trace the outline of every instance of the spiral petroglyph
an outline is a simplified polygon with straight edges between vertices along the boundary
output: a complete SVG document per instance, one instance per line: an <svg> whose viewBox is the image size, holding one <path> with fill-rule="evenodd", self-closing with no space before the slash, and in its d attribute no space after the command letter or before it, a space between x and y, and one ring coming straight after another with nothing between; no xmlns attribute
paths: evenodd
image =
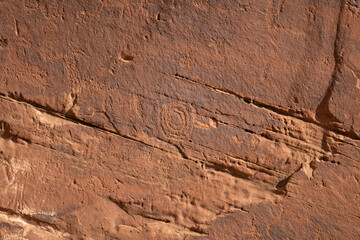
<svg viewBox="0 0 360 240"><path fill-rule="evenodd" d="M171 102L167 103L164 103L159 114L159 120L162 131L165 136L170 139L177 140L181 140L186 138L190 136L192 132L193 128L193 118L194 108L189 104L184 103L180 102Z"/></svg>

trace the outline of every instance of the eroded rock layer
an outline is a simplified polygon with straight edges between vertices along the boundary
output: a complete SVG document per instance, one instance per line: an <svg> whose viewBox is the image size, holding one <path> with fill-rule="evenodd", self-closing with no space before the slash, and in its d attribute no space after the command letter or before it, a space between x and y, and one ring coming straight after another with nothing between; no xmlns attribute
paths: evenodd
<svg viewBox="0 0 360 240"><path fill-rule="evenodd" d="M0 0L0 239L337 239L360 239L360 0L234 0L226 1L188 0L142 0L128 1L106 0L22 0L16 1Z"/></svg>

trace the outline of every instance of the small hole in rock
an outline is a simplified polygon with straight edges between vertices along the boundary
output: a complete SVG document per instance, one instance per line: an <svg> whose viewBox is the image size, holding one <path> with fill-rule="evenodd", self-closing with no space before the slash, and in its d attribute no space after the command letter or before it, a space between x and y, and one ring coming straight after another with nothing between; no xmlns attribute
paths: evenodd
<svg viewBox="0 0 360 240"><path fill-rule="evenodd" d="M128 62L133 60L134 58L134 56L127 54L123 52L121 52L120 56L123 61Z"/></svg>
<svg viewBox="0 0 360 240"><path fill-rule="evenodd" d="M0 38L0 46L3 47L7 47L8 45L8 39L1 37Z"/></svg>

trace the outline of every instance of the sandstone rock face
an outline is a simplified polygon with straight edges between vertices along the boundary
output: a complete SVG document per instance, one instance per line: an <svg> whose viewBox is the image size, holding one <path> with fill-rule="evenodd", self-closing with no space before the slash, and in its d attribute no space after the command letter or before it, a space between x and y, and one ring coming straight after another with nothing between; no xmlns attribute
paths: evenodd
<svg viewBox="0 0 360 240"><path fill-rule="evenodd" d="M0 0L0 239L261 239L360 239L360 0L213 0L137 0L131 1L109 0L22 0L16 1Z"/></svg>

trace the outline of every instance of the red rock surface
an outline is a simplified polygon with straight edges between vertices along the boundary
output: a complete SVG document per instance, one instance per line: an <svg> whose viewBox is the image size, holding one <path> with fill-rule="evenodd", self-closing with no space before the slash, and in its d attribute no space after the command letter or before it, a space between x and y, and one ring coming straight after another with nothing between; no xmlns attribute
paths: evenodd
<svg viewBox="0 0 360 240"><path fill-rule="evenodd" d="M109 0L24 0L18 1L0 0L0 239L268 239L360 239L360 0L231 0L227 1L193 0L137 0L131 1Z"/></svg>

